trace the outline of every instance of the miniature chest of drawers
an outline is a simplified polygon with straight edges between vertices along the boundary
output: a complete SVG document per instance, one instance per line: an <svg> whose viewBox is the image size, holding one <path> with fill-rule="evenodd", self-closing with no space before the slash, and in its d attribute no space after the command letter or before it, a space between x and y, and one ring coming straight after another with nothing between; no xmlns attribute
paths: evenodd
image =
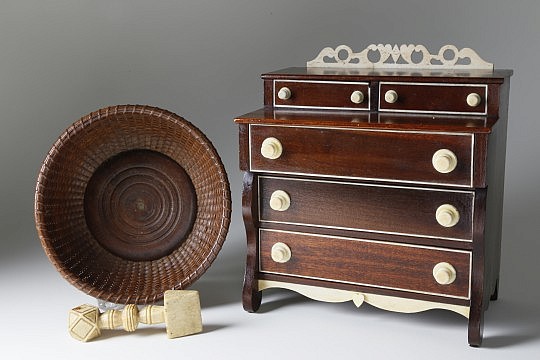
<svg viewBox="0 0 540 360"><path fill-rule="evenodd" d="M261 291L270 288L290 289L316 300L333 302L352 301L358 306L365 302L383 309L402 312L415 312L438 308L453 311L468 318L469 345L479 346L482 339L483 317L490 300L496 299L498 290L508 97L510 70L461 70L372 70L306 67L286 69L264 74L264 108L236 118L240 134L240 167L244 174L242 202L247 239L247 260L242 303L247 311L257 311L261 302Z"/></svg>

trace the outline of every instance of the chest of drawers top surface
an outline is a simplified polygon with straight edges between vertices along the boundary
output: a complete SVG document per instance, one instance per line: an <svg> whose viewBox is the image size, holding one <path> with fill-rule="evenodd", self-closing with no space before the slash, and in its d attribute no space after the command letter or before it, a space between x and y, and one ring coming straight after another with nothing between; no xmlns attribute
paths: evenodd
<svg viewBox="0 0 540 360"><path fill-rule="evenodd" d="M264 79L272 78L279 79L283 79L287 78L296 79L306 79L325 80L331 77L337 80L351 80L356 81L361 79L365 79L369 80L378 78L387 81L403 80L412 81L421 81L424 79L434 80L442 78L454 78L456 82L461 82L474 81L475 78L481 81L497 82L501 83L503 79L509 77L513 74L513 70L507 69L494 69L496 70L471 69L464 70L444 69L353 69L306 67L290 67L265 73L260 76Z"/></svg>

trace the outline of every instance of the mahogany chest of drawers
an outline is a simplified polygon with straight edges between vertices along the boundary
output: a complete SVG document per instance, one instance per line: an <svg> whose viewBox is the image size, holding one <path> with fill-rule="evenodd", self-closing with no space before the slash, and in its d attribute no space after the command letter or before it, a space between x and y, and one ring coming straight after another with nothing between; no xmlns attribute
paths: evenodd
<svg viewBox="0 0 540 360"><path fill-rule="evenodd" d="M242 303L247 311L257 311L261 302L261 291L268 288L287 288L321 301L352 301L358 306L366 302L383 309L404 312L414 312L437 308L454 311L469 319L469 344L479 346L482 339L483 315L490 301L497 298L498 289L509 79L512 71L411 71L290 68L264 74L264 108L236 118L240 134L240 169L245 172L242 197L243 215L247 236L247 260Z"/></svg>

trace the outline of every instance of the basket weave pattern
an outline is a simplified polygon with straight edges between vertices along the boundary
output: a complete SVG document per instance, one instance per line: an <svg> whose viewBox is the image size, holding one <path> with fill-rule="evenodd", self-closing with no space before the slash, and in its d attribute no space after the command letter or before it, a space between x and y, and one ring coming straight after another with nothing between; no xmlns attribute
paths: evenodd
<svg viewBox="0 0 540 360"><path fill-rule="evenodd" d="M218 154L204 134L186 120L170 112L153 107L136 105L124 105L105 108L92 113L78 120L63 133L51 148L42 165L37 182L35 196L35 218L37 230L45 252L58 271L72 284L89 295L111 302L145 304L160 300L167 289L182 289L188 287L206 271L218 254L225 239L230 221L231 204L229 182ZM151 261L131 261L112 254L101 246L93 237L85 220L84 201L86 186L97 168L106 160L120 153L134 149L152 150L166 155L177 162L189 176L193 184L197 199L197 214L192 230L180 246L167 256Z"/></svg>

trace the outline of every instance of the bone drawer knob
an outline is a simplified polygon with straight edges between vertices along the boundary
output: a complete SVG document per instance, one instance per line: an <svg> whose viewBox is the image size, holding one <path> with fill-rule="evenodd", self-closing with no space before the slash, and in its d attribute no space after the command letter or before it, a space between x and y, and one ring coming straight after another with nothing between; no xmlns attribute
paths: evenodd
<svg viewBox="0 0 540 360"><path fill-rule="evenodd" d="M435 265L433 269L433 276L437 282L442 285L447 285L451 284L455 281L456 277L456 271L454 267L450 264L446 262L442 262Z"/></svg>
<svg viewBox="0 0 540 360"><path fill-rule="evenodd" d="M446 149L440 149L435 152L432 157L432 164L436 171L440 173L449 173L453 171L456 167L458 162L457 156L450 150Z"/></svg>
<svg viewBox="0 0 540 360"><path fill-rule="evenodd" d="M361 92L363 91L355 90L357 91L353 91L350 97L351 102L352 102L356 104L361 104L364 100L364 94Z"/></svg>
<svg viewBox="0 0 540 360"><path fill-rule="evenodd" d="M279 190L277 190L272 193L270 200L270 206L273 210L278 211L285 211L289 208L291 203L290 197L285 191Z"/></svg>
<svg viewBox="0 0 540 360"><path fill-rule="evenodd" d="M71 336L76 339L85 342L89 341L101 335L101 330L122 327L129 332L135 331L139 323L154 324L165 323L168 338L174 338L202 332L202 322L199 295L197 291L187 290L169 290L164 293L164 306L149 305L140 310L133 304L126 305L123 310L109 310L101 314L96 306L82 305L72 309L69 313L68 329Z"/></svg>
<svg viewBox="0 0 540 360"><path fill-rule="evenodd" d="M458 223L460 218L459 211L453 206L449 204L443 204L437 208L436 213L436 219L438 223L442 226L447 227L452 227Z"/></svg>
<svg viewBox="0 0 540 360"><path fill-rule="evenodd" d="M481 102L481 97L479 94L475 93L470 93L467 97L466 99L467 103L470 107L474 107L478 106Z"/></svg>
<svg viewBox="0 0 540 360"><path fill-rule="evenodd" d="M271 256L273 261L280 263L284 263L288 262L291 258L292 254L290 248L284 243L280 242L273 244L271 251Z"/></svg>
<svg viewBox="0 0 540 360"><path fill-rule="evenodd" d="M386 102L391 104L395 103L398 99L398 95L396 91L394 90L389 90L385 92L384 98Z"/></svg>
<svg viewBox="0 0 540 360"><path fill-rule="evenodd" d="M287 87L284 87L280 88L277 95L279 99L283 100L287 100L291 98L292 93L290 89Z"/></svg>
<svg viewBox="0 0 540 360"><path fill-rule="evenodd" d="M280 141L277 139L273 137L268 137L270 138L267 138L262 142L260 151L262 156L268 159L276 159L280 157L283 151L283 147Z"/></svg>

